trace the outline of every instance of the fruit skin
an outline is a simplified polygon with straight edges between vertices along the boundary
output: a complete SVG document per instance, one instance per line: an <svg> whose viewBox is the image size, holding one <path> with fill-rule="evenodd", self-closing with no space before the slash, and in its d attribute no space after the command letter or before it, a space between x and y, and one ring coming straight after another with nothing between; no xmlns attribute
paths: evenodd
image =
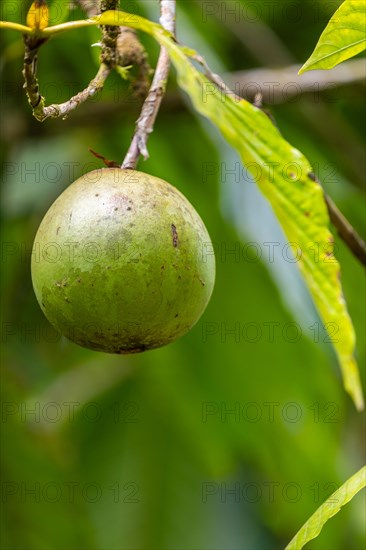
<svg viewBox="0 0 366 550"><path fill-rule="evenodd" d="M204 311L213 291L215 276L215 261L210 237L200 217L186 198L175 188L163 180L138 171L107 168L87 173L68 187L51 206L41 223L34 241L31 267L33 286L38 302L49 321L64 335L79 345L95 350L112 353L132 353L160 347L184 335L198 320Z"/></svg>

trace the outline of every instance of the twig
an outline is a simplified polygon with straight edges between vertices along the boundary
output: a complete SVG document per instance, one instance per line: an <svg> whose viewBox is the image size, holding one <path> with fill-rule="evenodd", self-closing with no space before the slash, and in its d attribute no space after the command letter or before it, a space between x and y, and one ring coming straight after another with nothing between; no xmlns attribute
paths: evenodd
<svg viewBox="0 0 366 550"><path fill-rule="evenodd" d="M43 39L35 39L32 37L24 36L25 45L24 64L23 74L25 81L24 87L35 118L41 122L48 118L65 117L81 103L94 96L98 91L102 89L106 79L110 73L110 69L103 64L100 66L96 76L83 91L80 92L63 104L57 105L55 104L45 107L44 100L39 90L38 80L36 75L37 71L37 67L38 49L45 40Z"/></svg>
<svg viewBox="0 0 366 550"><path fill-rule="evenodd" d="M102 63L95 77L86 88L62 104L54 104L46 107L44 99L40 92L37 76L37 71L38 51L40 47L47 39L34 36L24 35L24 40L25 46L23 76L25 80L24 87L35 118L41 122L49 118L65 117L79 105L95 95L96 93L102 89L111 69ZM94 10L95 6L91 1L79 0L79 3L87 13L89 15L95 14Z"/></svg>
<svg viewBox="0 0 366 550"><path fill-rule="evenodd" d="M101 45L102 47L101 64L95 77L84 90L80 92L63 104L57 105L52 105L44 109L44 113L45 117L65 117L81 103L92 97L97 93L103 89L105 82L116 62L115 57L116 45L116 41L119 34L119 27L102 27L103 37ZM77 0L77 2L89 17L96 16L100 12L111 10L118 9L119 0L101 0L101 2L94 0Z"/></svg>
<svg viewBox="0 0 366 550"><path fill-rule="evenodd" d="M122 168L127 169L135 169L140 155L146 159L148 158L147 141L150 133L152 133L154 125L165 91L170 65L169 56L165 48L161 49L154 76L149 92L145 100L138 120L136 126L134 135L128 151L122 164ZM160 0L160 22L163 27L175 36L175 20L176 4L175 0Z"/></svg>
<svg viewBox="0 0 366 550"><path fill-rule="evenodd" d="M103 89L105 82L111 71L111 69L104 64L101 64L95 77L84 90L80 92L62 104L55 104L48 106L43 109L43 116L42 120L49 118L65 117L82 103L96 95L100 91Z"/></svg>
<svg viewBox="0 0 366 550"><path fill-rule="evenodd" d="M339 235L356 258L366 267L366 244L335 204L331 198L324 193L325 200L331 221L336 228Z"/></svg>
<svg viewBox="0 0 366 550"><path fill-rule="evenodd" d="M24 45L25 43L23 74L25 81L23 87L25 88L28 101L32 108L34 116L41 121L44 105L44 100L39 91L39 83L36 75L37 71L38 51L40 47L45 41L44 39L39 39L32 36L24 35Z"/></svg>
<svg viewBox="0 0 366 550"><path fill-rule="evenodd" d="M205 60L202 56L196 53L196 54L191 56L191 58L198 62L204 69L204 73L207 78L218 87L221 92L232 97L236 101L240 101L241 97L236 94L229 88L221 77L217 74L212 72Z"/></svg>
<svg viewBox="0 0 366 550"><path fill-rule="evenodd" d="M351 224L337 207L331 198L327 195L323 188L323 195L328 210L329 216L339 235L353 254L362 264L366 266L366 244ZM308 174L311 180L316 181L321 187L321 183L318 177L313 172Z"/></svg>

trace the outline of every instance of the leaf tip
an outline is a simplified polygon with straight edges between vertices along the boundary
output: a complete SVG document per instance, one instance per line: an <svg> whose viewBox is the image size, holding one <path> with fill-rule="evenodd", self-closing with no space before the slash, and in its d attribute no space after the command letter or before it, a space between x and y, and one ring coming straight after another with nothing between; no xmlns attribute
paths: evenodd
<svg viewBox="0 0 366 550"><path fill-rule="evenodd" d="M364 401L363 392L360 379L358 368L356 363L352 357L351 360L341 364L344 380L344 385L347 392L352 399L357 410L357 411L361 412L364 408Z"/></svg>

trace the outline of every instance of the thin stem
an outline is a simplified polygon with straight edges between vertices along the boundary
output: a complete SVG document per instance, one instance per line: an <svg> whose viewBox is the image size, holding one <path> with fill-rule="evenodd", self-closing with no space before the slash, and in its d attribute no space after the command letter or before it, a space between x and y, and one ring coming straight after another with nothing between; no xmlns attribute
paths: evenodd
<svg viewBox="0 0 366 550"><path fill-rule="evenodd" d="M38 80L36 75L37 69L38 49L46 39L36 39L32 37L24 36L25 43L24 66L23 73L25 81L24 87L35 118L41 122L48 118L65 117L80 104L92 97L103 88L105 81L110 73L110 69L105 65L101 64L96 76L83 91L80 92L63 104L57 105L56 104L46 107L44 100L39 90Z"/></svg>
<svg viewBox="0 0 366 550"><path fill-rule="evenodd" d="M37 71L38 51L40 46L44 43L45 39L38 39L33 36L24 35L24 45L25 43L23 74L25 82L24 85L28 101L32 108L34 116L39 120L42 120L42 117L44 105L44 99L39 91L39 87L38 80L36 75Z"/></svg>
<svg viewBox="0 0 366 550"><path fill-rule="evenodd" d="M82 103L94 96L102 89L112 69L102 62L95 77L86 88L62 104L53 104L46 107L44 98L40 95L38 80L36 75L37 69L38 49L47 38L43 38L47 35L47 31L41 33L41 38L34 36L24 36L25 48L23 73L25 80L24 88L25 87L28 99L36 119L42 122L48 118L67 117L69 113L75 109ZM94 14L95 7L94 4L87 1L81 0L80 5L89 15ZM66 23L69 27L71 23Z"/></svg>
<svg viewBox="0 0 366 550"><path fill-rule="evenodd" d="M189 56L193 59L199 63L204 69L204 73L207 78L213 83L226 95L230 96L237 101L241 101L242 98L235 94L225 83L221 77L217 74L212 72L204 58L200 54L194 53L196 54Z"/></svg>
<svg viewBox="0 0 366 550"><path fill-rule="evenodd" d="M170 64L169 56L165 48L161 48L153 80L148 94L144 102L129 149L122 164L122 168L127 169L135 169L140 155L146 159L148 158L147 141L150 133L152 133L154 125L165 91L169 72ZM163 27L175 36L175 22L176 4L175 0L160 0L160 22Z"/></svg>
<svg viewBox="0 0 366 550"><path fill-rule="evenodd" d="M105 82L111 71L111 69L104 64L101 64L95 77L86 88L62 104L55 104L48 106L43 109L43 116L42 120L49 118L65 117L82 103L96 95L96 94L103 89Z"/></svg>
<svg viewBox="0 0 366 550"><path fill-rule="evenodd" d="M366 244L351 224L337 207L331 198L327 195L323 188L323 195L328 211L329 216L339 235L352 253L362 264L366 266ZM321 186L321 183L319 179L314 173L307 174L312 180L316 182Z"/></svg>
<svg viewBox="0 0 366 550"><path fill-rule="evenodd" d="M331 198L324 193L325 200L331 221L336 228L339 235L356 258L366 267L366 244L354 228L337 207Z"/></svg>

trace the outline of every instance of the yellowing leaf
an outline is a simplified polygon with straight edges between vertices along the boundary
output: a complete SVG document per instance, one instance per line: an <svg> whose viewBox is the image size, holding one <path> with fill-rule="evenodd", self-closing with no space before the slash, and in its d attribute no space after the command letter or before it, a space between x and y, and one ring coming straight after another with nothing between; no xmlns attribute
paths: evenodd
<svg viewBox="0 0 366 550"><path fill-rule="evenodd" d="M300 70L299 75L309 70L322 69L330 69L343 61L348 59L363 51L366 47L366 4L365 0L346 0L334 14L320 38L313 53L308 60Z"/></svg>
<svg viewBox="0 0 366 550"><path fill-rule="evenodd" d="M287 546L285 550L301 550L305 544L319 535L325 523L333 516L361 490L366 486L366 465L350 478L322 504L317 510L303 526Z"/></svg>
<svg viewBox="0 0 366 550"><path fill-rule="evenodd" d="M42 30L48 26L49 18L49 11L48 6L44 0L35 0L32 4L28 12L26 20L27 25L33 30Z"/></svg>

